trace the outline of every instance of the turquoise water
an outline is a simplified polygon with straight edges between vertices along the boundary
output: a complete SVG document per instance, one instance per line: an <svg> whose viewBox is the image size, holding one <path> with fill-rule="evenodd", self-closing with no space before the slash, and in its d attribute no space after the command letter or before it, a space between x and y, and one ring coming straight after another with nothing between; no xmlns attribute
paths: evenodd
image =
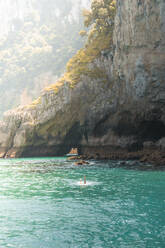
<svg viewBox="0 0 165 248"><path fill-rule="evenodd" d="M67 162L65 158L45 158L39 159L35 159L26 159L0 160L0 248L6 248L10 247L21 248L86 248L90 247L103 248L134 248L138 247L157 248L165 246L165 171L152 170L150 166L131 166L132 162L128 162L127 166L122 167L119 162L105 161L107 162L93 161L89 165L79 166L75 166L73 162ZM80 179L86 174L87 182L86 186L79 185Z"/></svg>

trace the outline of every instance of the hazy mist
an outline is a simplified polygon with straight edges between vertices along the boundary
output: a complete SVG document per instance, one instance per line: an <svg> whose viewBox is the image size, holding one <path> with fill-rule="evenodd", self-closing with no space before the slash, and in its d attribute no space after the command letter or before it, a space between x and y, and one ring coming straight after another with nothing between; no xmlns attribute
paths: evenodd
<svg viewBox="0 0 165 248"><path fill-rule="evenodd" d="M88 8L90 1L88 0L32 0L0 0L0 84L1 88L0 97L0 117L7 110L18 106L28 104L34 99L41 94L41 90L46 86L50 84L55 83L57 78L65 71L65 66L69 58L73 56L78 49L82 47L83 43L83 39L78 34L83 25L82 17L81 13L83 8Z"/></svg>

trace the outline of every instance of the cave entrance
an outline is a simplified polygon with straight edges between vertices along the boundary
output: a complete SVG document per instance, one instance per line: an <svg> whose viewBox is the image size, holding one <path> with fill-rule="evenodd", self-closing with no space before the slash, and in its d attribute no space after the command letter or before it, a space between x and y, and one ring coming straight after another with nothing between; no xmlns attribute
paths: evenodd
<svg viewBox="0 0 165 248"><path fill-rule="evenodd" d="M155 142L159 140L160 138L165 137L165 127L164 123L160 120L153 120L151 121L144 121L140 124L138 130L139 128L139 137L144 141L153 141Z"/></svg>

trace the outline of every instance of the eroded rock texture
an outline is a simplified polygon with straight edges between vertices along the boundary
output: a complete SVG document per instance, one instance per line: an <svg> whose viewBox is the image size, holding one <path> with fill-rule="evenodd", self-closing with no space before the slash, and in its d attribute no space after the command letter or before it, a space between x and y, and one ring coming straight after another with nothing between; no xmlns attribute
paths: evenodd
<svg viewBox="0 0 165 248"><path fill-rule="evenodd" d="M124 154L137 151L160 151L165 149L165 0L117 0L117 12L115 22L113 49L103 52L101 58L97 59L91 66L101 69L104 73L104 78L93 78L82 75L80 82L72 90L67 81L57 94L54 91L44 92L41 98L41 103L32 108L20 108L6 113L4 119L4 123L1 124L0 137L2 156L37 156L62 155L68 152L73 147L78 147L80 153L96 156L107 157L111 157L111 154Z"/></svg>

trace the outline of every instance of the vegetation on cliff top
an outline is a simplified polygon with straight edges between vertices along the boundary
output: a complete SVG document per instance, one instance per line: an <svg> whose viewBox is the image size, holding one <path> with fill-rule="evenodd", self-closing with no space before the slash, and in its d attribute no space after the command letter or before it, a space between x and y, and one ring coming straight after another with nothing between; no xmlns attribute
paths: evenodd
<svg viewBox="0 0 165 248"><path fill-rule="evenodd" d="M109 49L112 44L112 36L114 24L114 20L116 9L116 0L92 0L91 6L91 10L84 9L83 11L84 21L84 25L87 30L81 30L79 34L83 37L86 37L86 42L84 48L78 50L76 54L69 60L66 67L66 71L63 77L59 79L56 83L49 86L45 88L45 91L52 91L58 93L59 89L63 86L64 82L68 82L71 88L74 88L75 84L79 81L82 75L86 75L92 78L101 78L103 81L106 80L106 75L102 69L94 67L90 67L91 62L101 55L101 52L104 50ZM34 104L40 103L40 101L35 101Z"/></svg>
<svg viewBox="0 0 165 248"><path fill-rule="evenodd" d="M68 62L66 67L66 71L62 79L61 79L55 84L45 89L48 90L55 90L56 93L63 83L65 81L69 82L72 88L80 79L82 75L86 75L93 78L99 78L97 77L103 78L105 77L104 73L101 69L97 68L90 68L90 63L100 56L102 51L110 48L112 41L112 36L114 24L114 20L116 9L116 0L92 0L91 6L91 10L84 9L83 11L84 21L84 25L87 30L82 30L78 33L83 37L86 37L86 42L84 48L80 49Z"/></svg>
<svg viewBox="0 0 165 248"><path fill-rule="evenodd" d="M93 77L102 77L104 73L103 74L99 68L93 69L89 68L89 64L102 54L100 52L111 47L112 41L112 33L113 31L116 1L112 0L93 0L91 4L91 10L84 10L83 13L84 19L84 23L85 27L90 28L87 32L83 30L79 32L81 36L86 36L87 38L86 42L85 47L79 50L76 55L71 58L67 64L67 69L64 78L71 83L72 87L79 80L82 74L87 75Z"/></svg>

